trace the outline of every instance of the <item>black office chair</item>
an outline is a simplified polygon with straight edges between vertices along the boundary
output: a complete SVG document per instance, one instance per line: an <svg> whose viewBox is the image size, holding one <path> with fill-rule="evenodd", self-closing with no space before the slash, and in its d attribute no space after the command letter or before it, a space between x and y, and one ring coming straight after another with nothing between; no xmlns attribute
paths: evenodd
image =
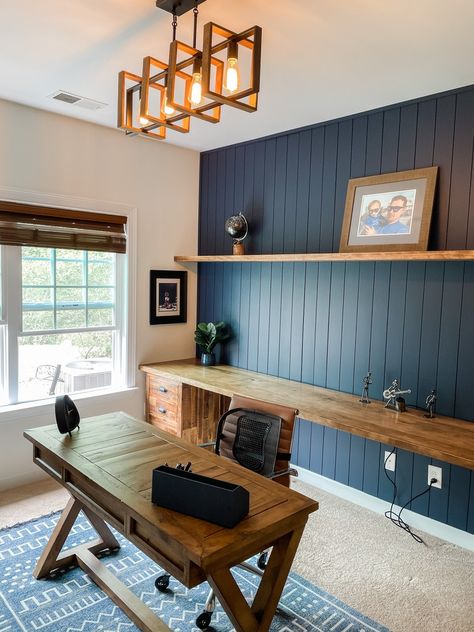
<svg viewBox="0 0 474 632"><path fill-rule="evenodd" d="M215 446L215 453L231 460L250 470L272 479L286 486L290 484L290 475L297 476L297 472L289 467L291 445L295 418L298 412L294 409L244 397L233 396L228 410L221 418L218 424L216 441L200 446L205 447ZM196 619L196 626L203 630L209 627L215 607L215 594L211 588L207 598L204 610ZM237 566L261 577L266 567L269 550L262 552L258 558L257 566L244 562ZM157 578L155 585L162 593L168 588L170 575L165 573Z"/></svg>

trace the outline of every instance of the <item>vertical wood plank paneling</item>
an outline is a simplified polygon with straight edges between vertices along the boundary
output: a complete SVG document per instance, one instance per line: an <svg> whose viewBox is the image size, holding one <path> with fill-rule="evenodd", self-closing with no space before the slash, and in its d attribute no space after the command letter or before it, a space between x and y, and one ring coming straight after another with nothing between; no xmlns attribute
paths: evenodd
<svg viewBox="0 0 474 632"><path fill-rule="evenodd" d="M235 335L225 346L223 358L227 363L359 394L362 378L370 367L375 381L370 390L371 399L380 398L383 389L397 376L405 388L411 387L414 393L406 398L408 403L423 405L427 394L436 385L439 395L438 412L473 419L472 380L474 373L474 263L442 262L354 262L346 263L309 263L199 264L198 269L198 320L223 319L231 325ZM473 106L473 87L310 128L201 155L199 254L231 251L231 240L223 231L224 218L243 210L251 224L247 252L337 251L348 178L436 164L440 167L430 243L433 247L474 247L474 223ZM303 467L390 501L392 490L383 468L385 445L301 420L295 432L295 459ZM444 487L410 503L412 510L474 533L474 484L472 472L442 462ZM398 504L426 488L428 458L400 450L397 462Z"/></svg>
<svg viewBox="0 0 474 632"><path fill-rule="evenodd" d="M474 337L473 333L474 295L474 262L467 262L465 266L460 325L456 387L455 416L466 419L472 419L473 413L473 399L472 395L474 370Z"/></svg>
<svg viewBox="0 0 474 632"><path fill-rule="evenodd" d="M319 127L312 130L311 139L311 153L310 178L308 228L307 241L307 252L319 252L320 248L322 201L323 166L324 156L324 127Z"/></svg>
<svg viewBox="0 0 474 632"><path fill-rule="evenodd" d="M268 373L272 375L278 375L279 367L279 351L280 329L280 308L282 300L282 287L283 263L271 263L272 272L271 277L271 286L270 295L271 299L270 310L269 335Z"/></svg>
<svg viewBox="0 0 474 632"><path fill-rule="evenodd" d="M440 330L442 289L445 263L440 262L431 262L434 264L426 267L421 335L420 358L418 384L418 405L423 407L426 397L436 385L438 351Z"/></svg>
<svg viewBox="0 0 474 632"><path fill-rule="evenodd" d="M295 252L296 218L297 191L299 164L298 160L299 150L299 134L290 134L288 138L287 162L286 181L284 222L283 230L284 234L283 241L283 252L288 253Z"/></svg>
<svg viewBox="0 0 474 632"><path fill-rule="evenodd" d="M330 301L329 306L328 347L328 354L326 378L326 384L328 388L339 390L340 366L342 339L342 323L344 308L345 266L335 264L332 269Z"/></svg>
<svg viewBox="0 0 474 632"><path fill-rule="evenodd" d="M469 503L470 481L471 471L451 464L450 481L450 486L448 502L448 510L447 523L452 526L459 529L467 530L467 519Z"/></svg>
<svg viewBox="0 0 474 632"><path fill-rule="evenodd" d="M393 108L384 112L383 123L382 149L381 162L381 173L388 173L396 171L398 158L398 140L400 128L400 108Z"/></svg>
<svg viewBox="0 0 474 632"><path fill-rule="evenodd" d="M210 155L209 166L208 194L207 207L207 229L208 251L212 252L215 251L216 245L216 239L217 207L216 203L217 199L217 187L218 181L217 177L218 157L218 151Z"/></svg>
<svg viewBox="0 0 474 632"><path fill-rule="evenodd" d="M415 168L419 168L428 167L433 165L433 160L435 133L437 99L430 100L421 102L418 107L417 128L415 152Z"/></svg>
<svg viewBox="0 0 474 632"><path fill-rule="evenodd" d="M254 188L253 209L251 231L253 235L253 252L258 254L262 252L262 246L264 230L264 201L265 179L265 142L260 142L255 144Z"/></svg>
<svg viewBox="0 0 474 632"><path fill-rule="evenodd" d="M381 448L378 478L379 481L378 486L377 496L382 499L391 503L394 495L394 487L389 478L395 482L395 476L393 472L385 470L384 466L385 462L385 452L392 452L394 446L385 444L381 444Z"/></svg>
<svg viewBox="0 0 474 632"><path fill-rule="evenodd" d="M385 368L384 384L388 386L395 377L401 378L402 356L406 292L407 262L393 262L391 266L391 273L389 291L389 304L385 350L386 361ZM406 388L402 382L402 388Z"/></svg>
<svg viewBox="0 0 474 632"><path fill-rule="evenodd" d="M207 229L208 207L208 192L209 166L210 154L201 154L200 165L200 186L199 215L198 238L198 254L208 254L207 249L210 246L207 240Z"/></svg>
<svg viewBox="0 0 474 632"><path fill-rule="evenodd" d="M302 374L301 378L303 382L312 384L314 380L315 337L316 331L317 298L318 290L318 264L314 262L310 262L306 264L305 286L304 293L305 298L304 307L303 330L302 369Z"/></svg>
<svg viewBox="0 0 474 632"><path fill-rule="evenodd" d="M239 366L242 368L248 368L249 341L250 333L250 298L251 276L251 266L244 264L241 269L241 285L239 319L239 327L240 327L238 344L239 348Z"/></svg>
<svg viewBox="0 0 474 632"><path fill-rule="evenodd" d="M269 337L270 308L271 300L270 292L271 288L271 263L266 263L261 266L260 287L259 314L259 337L258 346L257 371L267 373L268 369Z"/></svg>
<svg viewBox="0 0 474 632"><path fill-rule="evenodd" d="M311 429L310 460L309 467L311 471L321 474L322 472L322 465L324 441L324 428L321 426L313 423Z"/></svg>
<svg viewBox="0 0 474 632"><path fill-rule="evenodd" d="M437 413L454 416L456 388L457 366L459 347L459 337L464 271L464 262L449 262L445 264L441 311L437 372L436 386L438 395Z"/></svg>
<svg viewBox="0 0 474 632"><path fill-rule="evenodd" d="M357 334L357 308L359 285L360 264L355 262L355 264L345 265L345 272L344 297L344 308L342 318L342 333L340 363L340 390L351 393L358 389L358 383L354 385L355 353Z"/></svg>
<svg viewBox="0 0 474 632"><path fill-rule="evenodd" d="M324 154L323 169L322 192L321 230L320 239L320 252L331 252L333 248L333 236L336 180L338 137L338 124L330 124L325 127Z"/></svg>
<svg viewBox="0 0 474 632"><path fill-rule="evenodd" d="M299 144L296 199L295 239L294 246L294 252L305 252L307 247L309 210L310 178L311 160L311 149L312 139L311 130L299 133Z"/></svg>
<svg viewBox="0 0 474 632"><path fill-rule="evenodd" d="M439 166L436 194L431 226L430 240L430 248L437 249L446 249L450 190L451 186L451 174L456 104L456 95L451 94L437 99L433 164Z"/></svg>
<svg viewBox="0 0 474 632"><path fill-rule="evenodd" d="M261 264L253 263L249 265L250 275L250 286L249 309L248 342L248 357L247 368L256 372L258 365L258 359L260 336L260 331L259 327L260 323L261 293Z"/></svg>
<svg viewBox="0 0 474 632"><path fill-rule="evenodd" d="M410 104L405 106L401 107L400 114L400 130L398 142L398 154L397 171L409 170L414 168L415 158L416 136L418 109L417 104Z"/></svg>
<svg viewBox="0 0 474 632"><path fill-rule="evenodd" d="M374 288L375 270L375 263L362 263L359 268L359 283L358 300L356 316L356 331L354 373L354 385L356 391L367 371L371 369L370 364L370 342L372 326L372 309ZM372 397L374 392L372 389ZM379 397L378 393L375 397Z"/></svg>
<svg viewBox="0 0 474 632"><path fill-rule="evenodd" d="M352 119L342 121L339 125L338 134L337 163L336 178L335 199L333 233L333 250L337 251L339 247L347 188L347 183L350 177L351 173L352 137Z"/></svg>
<svg viewBox="0 0 474 632"><path fill-rule="evenodd" d="M318 285L317 304L314 355L314 384L325 387L327 370L328 338L329 314L329 307L332 265L328 263L321 263L319 266Z"/></svg>
<svg viewBox="0 0 474 632"><path fill-rule="evenodd" d="M401 377L405 386L412 389L412 393L407 395L405 398L408 404L416 405L417 401L417 389L419 370L421 335L425 271L426 265L422 262L409 262L407 269L407 279L405 309L402 355Z"/></svg>
<svg viewBox="0 0 474 632"><path fill-rule="evenodd" d="M383 112L377 112L368 116L367 138L366 155L366 175L374 175L380 173L381 166L382 144L383 122Z"/></svg>
<svg viewBox="0 0 474 632"><path fill-rule="evenodd" d="M322 475L328 478L335 479L336 462L337 440L337 432L334 428L324 427L324 440L322 458Z"/></svg>
<svg viewBox="0 0 474 632"><path fill-rule="evenodd" d="M244 163L244 177L243 200L243 213L247 219L250 226L254 226L254 187L255 165L255 149L256 145L253 143L245 146ZM248 254L254 254L256 251L255 243L256 231L251 229L245 241L245 247Z"/></svg>
<svg viewBox="0 0 474 632"><path fill-rule="evenodd" d="M289 376L291 380L301 381L302 375L303 332L305 307L305 263L294 263L293 272L293 293L291 322L290 355Z"/></svg>
<svg viewBox="0 0 474 632"><path fill-rule="evenodd" d="M337 457L336 459L335 474L334 479L341 483L347 485L349 480L350 445L350 439L351 435L349 433L342 431L338 431L336 439L336 453Z"/></svg>
<svg viewBox="0 0 474 632"><path fill-rule="evenodd" d="M379 465L381 457L381 449L379 443L366 439L365 442L365 449L363 471L363 491L369 494L377 495L379 480L378 481L379 469Z"/></svg>
<svg viewBox="0 0 474 632"><path fill-rule="evenodd" d="M374 293L372 307L370 349L369 363L372 374L373 383L371 388L373 389L374 396L379 398L385 387L385 366L386 360L385 347L387 338L388 305L390 284L391 264L388 262L376 262L375 267ZM390 382L398 376L394 375L389 377Z"/></svg>
<svg viewBox="0 0 474 632"><path fill-rule="evenodd" d="M274 218L274 210L275 206L274 201L275 189L276 139L271 139L265 143L264 182L263 205L263 213L261 241L261 249L263 253L272 253Z"/></svg>
<svg viewBox="0 0 474 632"><path fill-rule="evenodd" d="M295 299L293 293L294 263L283 263L282 287L282 291L280 309L280 326L279 349L279 370L278 374L282 377L289 378L290 372L290 362L292 331L292 325L293 303Z"/></svg>
<svg viewBox="0 0 474 632"><path fill-rule="evenodd" d="M456 106L456 126L454 136L452 169L451 176L451 190L449 210L447 242L447 248L466 248L468 221L468 213L470 201L474 135L474 89L469 91L458 94Z"/></svg>
<svg viewBox="0 0 474 632"><path fill-rule="evenodd" d="M217 152L217 162L216 205L216 212L215 241L215 248L214 252L223 253L225 252L226 241L228 237L225 232L225 221L227 217L225 209L225 188L221 186L221 182L227 180L227 153L225 150Z"/></svg>
<svg viewBox="0 0 474 632"><path fill-rule="evenodd" d="M286 173L287 155L288 141L286 136L277 137L276 148L275 187L274 190L274 217L273 230L272 253L280 253L284 252L284 237L285 215L286 181Z"/></svg>

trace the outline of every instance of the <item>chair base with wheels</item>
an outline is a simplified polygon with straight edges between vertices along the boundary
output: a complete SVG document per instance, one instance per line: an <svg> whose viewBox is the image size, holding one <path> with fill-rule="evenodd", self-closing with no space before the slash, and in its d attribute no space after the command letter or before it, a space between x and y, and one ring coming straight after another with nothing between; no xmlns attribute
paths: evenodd
<svg viewBox="0 0 474 632"><path fill-rule="evenodd" d="M216 441L201 447L215 446L215 453L288 487L290 483L290 475L297 475L297 471L289 468L290 452L294 425L298 410L244 397L234 395L231 400L228 412L223 415L218 424ZM203 611L196 619L196 626L203 631L209 628L217 599L212 588L207 598ZM256 567L247 562L239 563L238 567L261 577L266 566L271 548L259 554ZM155 587L161 592L167 592L171 575L164 573L155 580Z"/></svg>

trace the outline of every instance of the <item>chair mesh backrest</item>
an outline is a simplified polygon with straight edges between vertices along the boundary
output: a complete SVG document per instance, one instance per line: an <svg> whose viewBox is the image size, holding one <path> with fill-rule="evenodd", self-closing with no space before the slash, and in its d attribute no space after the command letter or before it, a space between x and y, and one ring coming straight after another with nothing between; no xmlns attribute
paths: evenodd
<svg viewBox="0 0 474 632"><path fill-rule="evenodd" d="M219 423L216 452L221 455L236 461L241 465L246 468L266 476L274 473L281 427L281 418L276 416L247 409L235 409L227 412L221 419Z"/></svg>

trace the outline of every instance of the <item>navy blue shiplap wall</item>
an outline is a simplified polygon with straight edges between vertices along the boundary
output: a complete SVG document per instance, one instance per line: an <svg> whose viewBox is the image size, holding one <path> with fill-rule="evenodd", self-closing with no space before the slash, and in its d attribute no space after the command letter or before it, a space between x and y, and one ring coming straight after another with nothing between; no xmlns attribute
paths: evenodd
<svg viewBox="0 0 474 632"><path fill-rule="evenodd" d="M374 380L370 393L375 399L396 376L405 388L413 389L408 404L422 406L429 391L436 386L439 396L438 412L474 421L474 262L446 262L250 263L199 264L199 320L225 320L231 324L235 336L224 348L222 360L232 365L352 393L360 393L362 377L370 367ZM201 165L199 254L230 253L231 241L223 229L225 218L242 210L250 223L250 236L246 241L246 253L337 252L348 178L436 165L440 166L430 240L430 249L474 249L474 86L460 90L202 154ZM294 461L301 466L384 499L391 499L391 488L383 472L383 452L388 446L302 420L297 425L294 443ZM474 534L474 475L469 470L399 450L396 473L400 505L425 488L428 462L443 466L443 487L411 504L411 509Z"/></svg>

